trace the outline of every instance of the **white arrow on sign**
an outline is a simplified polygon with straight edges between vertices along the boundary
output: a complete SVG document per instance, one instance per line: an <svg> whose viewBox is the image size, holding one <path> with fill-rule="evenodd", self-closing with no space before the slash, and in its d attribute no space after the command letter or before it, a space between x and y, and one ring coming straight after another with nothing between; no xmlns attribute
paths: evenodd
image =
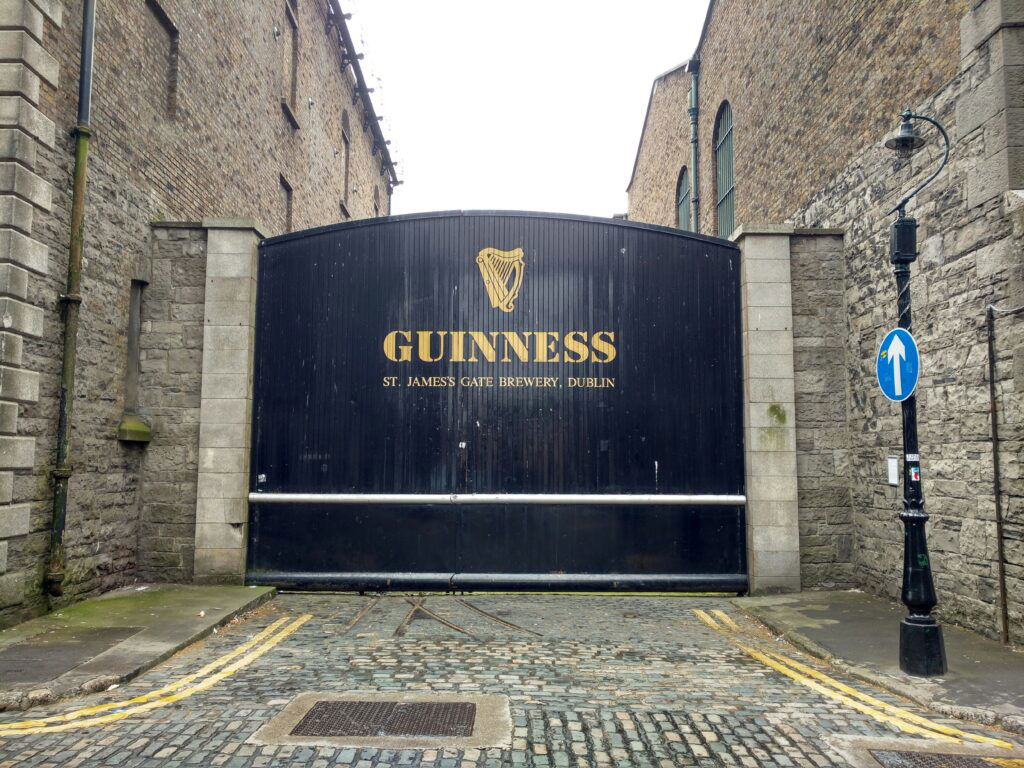
<svg viewBox="0 0 1024 768"><path fill-rule="evenodd" d="M887 360L893 364L894 393L898 397L903 395L902 387L900 361L906 359L906 349L902 341L898 335L894 335L887 352Z"/></svg>

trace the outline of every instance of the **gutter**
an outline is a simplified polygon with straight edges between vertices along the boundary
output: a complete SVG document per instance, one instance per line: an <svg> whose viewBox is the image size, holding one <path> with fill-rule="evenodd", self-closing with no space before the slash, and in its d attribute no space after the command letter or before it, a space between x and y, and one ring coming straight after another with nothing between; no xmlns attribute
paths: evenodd
<svg viewBox="0 0 1024 768"><path fill-rule="evenodd" d="M53 517L48 567L43 587L50 596L62 596L66 562L64 539L67 512L69 480L73 471L71 463L71 446L78 322L82 298L80 293L84 236L84 221L89 145L92 132L90 125L95 22L95 0L84 0L77 121L75 129L75 158L68 268L65 292L59 298L63 308L64 331L57 439L57 460L51 474L53 479Z"/></svg>
<svg viewBox="0 0 1024 768"><path fill-rule="evenodd" d="M391 188L400 184L395 167L396 163L391 158L387 142L380 127L380 119L376 114L370 96L372 90L367 87L351 35L345 20L351 15L342 12L339 0L329 0L329 7L344 50L343 67L351 65L356 81L356 90L352 100L354 105L358 99L362 101L364 112L363 126L365 130L368 126L373 132L374 138L373 151L375 155L379 151L381 158L381 172L386 168Z"/></svg>

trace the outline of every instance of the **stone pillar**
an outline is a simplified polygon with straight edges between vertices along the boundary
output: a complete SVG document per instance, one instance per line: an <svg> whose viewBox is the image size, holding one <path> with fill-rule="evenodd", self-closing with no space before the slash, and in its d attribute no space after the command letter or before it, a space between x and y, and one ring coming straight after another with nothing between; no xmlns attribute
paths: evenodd
<svg viewBox="0 0 1024 768"><path fill-rule="evenodd" d="M62 25L62 5L55 0L34 4L24 0L0 1L0 129L0 365L0 608L23 603L28 581L39 578L33 569L8 572L8 550L30 531L30 505L16 499L14 475L34 470L37 449L36 438L22 434L18 422L20 405L39 400L39 372L26 369L23 364L23 339L42 336L44 309L29 298L39 294L29 283L48 272L49 249L32 237L35 218L51 210L51 186L35 173L39 146L53 148L55 139L55 124L38 110L41 83L58 87L58 64L42 46L45 24ZM34 299L49 308L57 297L51 293ZM21 558L27 567L34 558L34 554ZM52 446L43 445L43 454Z"/></svg>
<svg viewBox="0 0 1024 768"><path fill-rule="evenodd" d="M957 136L962 143L973 131L980 129L984 132L983 155L969 170L967 176L968 207L981 205L1009 190L1024 188L1024 50L1024 4L1016 0L985 0L975 4L961 22L961 70L972 75L972 86L957 103Z"/></svg>
<svg viewBox="0 0 1024 768"><path fill-rule="evenodd" d="M261 236L254 223L240 220L205 220L202 225L207 229L207 250L200 419L195 551L195 581L239 583L244 579L248 513L247 497L248 484L257 263L257 248Z"/></svg>
<svg viewBox="0 0 1024 768"><path fill-rule="evenodd" d="M793 227L742 227L733 237L741 249L741 300L743 323L744 387L744 431L747 505L746 516L748 570L751 594L800 591L800 565L795 424L794 352L790 263L790 240Z"/></svg>

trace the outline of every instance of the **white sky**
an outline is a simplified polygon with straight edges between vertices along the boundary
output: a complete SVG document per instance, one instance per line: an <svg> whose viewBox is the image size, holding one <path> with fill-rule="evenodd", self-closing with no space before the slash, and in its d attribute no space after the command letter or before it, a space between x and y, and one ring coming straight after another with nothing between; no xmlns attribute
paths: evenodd
<svg viewBox="0 0 1024 768"><path fill-rule="evenodd" d="M352 13L351 27L373 96L403 184L395 190L392 213L455 209L520 209L608 216L626 211L626 189L653 78L690 57L697 42L708 0L442 0L342 0L342 10Z"/></svg>

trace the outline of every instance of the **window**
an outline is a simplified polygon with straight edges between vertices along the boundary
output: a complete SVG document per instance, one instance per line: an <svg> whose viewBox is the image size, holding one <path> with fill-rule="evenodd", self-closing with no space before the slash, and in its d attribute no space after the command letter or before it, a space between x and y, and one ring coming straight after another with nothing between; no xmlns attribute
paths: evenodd
<svg viewBox="0 0 1024 768"><path fill-rule="evenodd" d="M380 217L380 203L379 188L376 186L374 186L372 199L373 201L373 213L374 217Z"/></svg>
<svg viewBox="0 0 1024 768"><path fill-rule="evenodd" d="M177 111L177 93L179 66L179 31L158 0L146 0L145 5L151 15L151 20L155 22L160 31L153 27L153 36L147 36L147 46L152 45L151 53L157 59L150 65L158 70L152 75L159 81L152 84L154 95L162 102L161 106L166 117L175 119ZM161 40L152 39L156 35L160 35ZM143 63L143 70L147 66Z"/></svg>
<svg viewBox="0 0 1024 768"><path fill-rule="evenodd" d="M691 212L691 207L690 184L687 170L684 166L679 175L676 194L677 218L677 226L679 229L688 230L692 229L690 220Z"/></svg>
<svg viewBox="0 0 1024 768"><path fill-rule="evenodd" d="M283 176L280 176L280 181L281 203L284 222L284 232L291 232L293 229L293 191L291 186Z"/></svg>
<svg viewBox="0 0 1024 768"><path fill-rule="evenodd" d="M281 102L282 110L294 129L299 127L296 114L298 66L299 62L299 31L293 3L289 0L285 0L284 8L286 21L283 35L282 56L282 70L283 76Z"/></svg>
<svg viewBox="0 0 1024 768"><path fill-rule="evenodd" d="M729 102L724 102L721 107L715 124L714 141L717 236L722 237L729 237L735 229L734 174L733 130L733 119Z"/></svg>
<svg viewBox="0 0 1024 768"><path fill-rule="evenodd" d="M349 116L347 110L342 111L342 141L343 181L342 202L342 206L345 211L345 217L348 218L347 207L349 200L350 166L350 125Z"/></svg>

